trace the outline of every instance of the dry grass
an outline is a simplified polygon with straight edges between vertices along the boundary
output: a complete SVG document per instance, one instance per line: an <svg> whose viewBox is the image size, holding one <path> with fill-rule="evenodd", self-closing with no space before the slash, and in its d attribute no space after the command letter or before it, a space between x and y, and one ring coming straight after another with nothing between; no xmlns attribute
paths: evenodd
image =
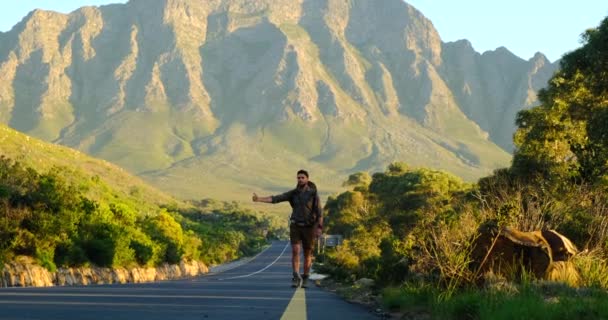
<svg viewBox="0 0 608 320"><path fill-rule="evenodd" d="M440 223L436 226L428 229L426 236L426 241L422 241L420 245L421 253L416 265L417 271L422 273L429 270L439 270L440 285L446 289L446 293L450 295L458 289L473 283L476 277L475 272L470 269L471 257L470 259L478 223L474 211L469 208L463 211L458 220L451 224L445 223Z"/></svg>

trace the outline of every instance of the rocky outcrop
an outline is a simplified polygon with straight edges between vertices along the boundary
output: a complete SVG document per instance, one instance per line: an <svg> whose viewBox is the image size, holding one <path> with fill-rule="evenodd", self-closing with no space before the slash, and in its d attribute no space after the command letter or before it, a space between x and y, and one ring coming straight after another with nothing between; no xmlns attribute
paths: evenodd
<svg viewBox="0 0 608 320"><path fill-rule="evenodd" d="M156 281L169 280L191 277L204 274L209 271L207 266L201 262L194 261L190 262L182 261L180 264L174 265L165 264L155 268L59 268L56 272L51 272L41 266L30 263L16 262L12 262L4 264L4 268L0 273L0 287L29 287L64 286L98 284L109 284L140 283Z"/></svg>

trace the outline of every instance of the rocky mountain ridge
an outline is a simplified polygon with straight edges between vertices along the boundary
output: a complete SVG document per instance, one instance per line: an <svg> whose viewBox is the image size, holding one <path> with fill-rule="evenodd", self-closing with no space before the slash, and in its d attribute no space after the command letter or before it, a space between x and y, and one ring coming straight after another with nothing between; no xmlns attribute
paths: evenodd
<svg viewBox="0 0 608 320"><path fill-rule="evenodd" d="M74 148L121 165L163 189L183 198L213 197L231 200L254 188L274 192L292 184L295 170L307 167L330 192L336 190L349 172L382 170L392 161L444 169L471 180L509 163L515 112L535 104L535 94L557 68L540 53L526 62L504 48L478 54L467 41L444 43L430 21L413 7L400 0L373 1L369 0L209 0L132 0L127 3L95 7L84 7L67 15L41 10L33 11L9 32L0 34L0 120L25 133Z"/></svg>

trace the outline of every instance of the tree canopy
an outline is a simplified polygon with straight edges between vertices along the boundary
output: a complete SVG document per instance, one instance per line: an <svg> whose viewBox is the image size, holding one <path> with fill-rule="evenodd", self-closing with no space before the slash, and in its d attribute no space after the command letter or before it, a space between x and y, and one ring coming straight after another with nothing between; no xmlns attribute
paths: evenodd
<svg viewBox="0 0 608 320"><path fill-rule="evenodd" d="M513 164L513 172L521 176L536 176L552 183L563 181L579 183L606 184L608 175L608 19L604 19L598 28L588 30L583 34L583 47L565 55L560 63L561 68L550 80L547 87L539 92L540 105L532 109L521 111L518 115L516 121L518 128L514 138L516 149Z"/></svg>

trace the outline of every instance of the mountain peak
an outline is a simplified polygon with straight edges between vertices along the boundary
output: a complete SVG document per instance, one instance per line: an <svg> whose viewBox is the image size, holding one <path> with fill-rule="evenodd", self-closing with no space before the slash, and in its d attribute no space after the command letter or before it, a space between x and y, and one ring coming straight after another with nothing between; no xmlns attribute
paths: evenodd
<svg viewBox="0 0 608 320"><path fill-rule="evenodd" d="M25 19L29 22L35 24L45 24L52 23L54 19L61 19L66 17L66 14L65 14L50 10L34 9L27 15Z"/></svg>
<svg viewBox="0 0 608 320"><path fill-rule="evenodd" d="M484 57L499 57L497 58L502 59L515 60L522 61L524 60L520 57L519 57L512 52L507 48L503 46L499 46L501 47L498 47L494 50L488 50L483 52L482 55Z"/></svg>
<svg viewBox="0 0 608 320"><path fill-rule="evenodd" d="M15 25L9 32L13 31L16 32L20 32L28 28L38 31L44 31L45 28L52 27L55 21L60 21L66 18L66 15L58 12L47 10L39 9L35 9L30 11L26 16L22 18L20 22Z"/></svg>
<svg viewBox="0 0 608 320"><path fill-rule="evenodd" d="M513 54L509 49L504 46L499 46L493 51L499 54Z"/></svg>
<svg viewBox="0 0 608 320"><path fill-rule="evenodd" d="M529 60L532 61L546 63L550 63L550 62L546 56L544 54L540 52L536 52L532 58Z"/></svg>
<svg viewBox="0 0 608 320"><path fill-rule="evenodd" d="M470 48L472 49L473 47L472 43L467 39L462 39L455 41L454 44L455 45L463 47Z"/></svg>

